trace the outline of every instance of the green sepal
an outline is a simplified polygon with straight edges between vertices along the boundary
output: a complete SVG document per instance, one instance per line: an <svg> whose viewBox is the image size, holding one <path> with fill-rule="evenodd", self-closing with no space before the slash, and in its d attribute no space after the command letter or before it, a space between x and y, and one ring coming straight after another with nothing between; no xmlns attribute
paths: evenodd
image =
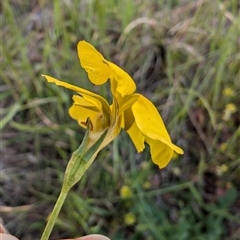
<svg viewBox="0 0 240 240"><path fill-rule="evenodd" d="M84 155L83 158L84 161L86 162L90 161L90 160L96 152L104 140L108 132L108 129L106 130L105 131L95 143L95 144L92 145Z"/></svg>
<svg viewBox="0 0 240 240"><path fill-rule="evenodd" d="M90 118L87 118L86 123L87 128L82 142L78 149L73 152L73 154L77 155L81 155L84 154L86 148L89 141L89 135L91 130L90 129L92 125Z"/></svg>
<svg viewBox="0 0 240 240"><path fill-rule="evenodd" d="M69 162L66 169L64 178L63 187L63 191L64 191L68 192L72 187L74 185L78 182L92 163L94 159L94 154L95 154L107 135L108 129L105 130L105 131L93 145L87 150L87 146L89 142L89 136L91 129L92 124L90 120L91 119L87 119L87 129L83 140L81 144L77 150L73 152L73 153Z"/></svg>

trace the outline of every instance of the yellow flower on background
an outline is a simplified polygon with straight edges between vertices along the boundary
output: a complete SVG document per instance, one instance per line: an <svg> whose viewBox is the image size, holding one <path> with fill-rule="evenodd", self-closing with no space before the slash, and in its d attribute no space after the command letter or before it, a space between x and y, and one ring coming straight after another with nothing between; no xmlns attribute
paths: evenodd
<svg viewBox="0 0 240 240"><path fill-rule="evenodd" d="M229 169L227 165L226 164L222 164L222 165L216 167L216 171L218 176L222 176L224 173L228 172Z"/></svg>
<svg viewBox="0 0 240 240"><path fill-rule="evenodd" d="M230 103L226 105L225 108L225 109L231 113L235 113L237 110L237 108L235 104L231 103Z"/></svg>
<svg viewBox="0 0 240 240"><path fill-rule="evenodd" d="M108 129L108 133L101 146L99 147L98 152L105 146L117 137L122 129L126 130L133 142L138 152L142 152L145 147L145 142L149 144L153 162L161 168L165 167L172 158L174 151L179 154L183 154L183 150L172 143L161 117L153 104L144 96L135 92L136 86L133 80L126 72L116 65L108 61L90 44L84 41L80 41L77 46L79 59L82 66L86 71L90 80L94 84L99 85L103 84L110 79L112 96L113 96L111 105L101 96L79 87L67 83L46 75L43 75L48 81L72 90L79 94L73 96L74 104L69 108L69 113L72 118L78 121L79 125L86 128L86 119L90 118L92 125L91 129L89 147L101 136L106 129Z"/></svg>
<svg viewBox="0 0 240 240"><path fill-rule="evenodd" d="M227 143L222 143L220 146L220 149L223 153L227 148Z"/></svg>
<svg viewBox="0 0 240 240"><path fill-rule="evenodd" d="M120 190L120 196L123 198L128 198L132 196L133 195L132 191L129 186L125 185L123 185Z"/></svg>
<svg viewBox="0 0 240 240"><path fill-rule="evenodd" d="M228 87L226 88L224 88L223 91L223 95L226 96L230 96L231 97L235 95L235 92L232 88Z"/></svg>
<svg viewBox="0 0 240 240"><path fill-rule="evenodd" d="M149 190L150 189L152 185L150 181L145 181L142 185L143 189L145 190Z"/></svg>
<svg viewBox="0 0 240 240"><path fill-rule="evenodd" d="M230 103L226 105L225 108L223 115L223 120L225 121L229 121L233 113L235 113L237 110L237 108L235 104L231 103Z"/></svg>
<svg viewBox="0 0 240 240"><path fill-rule="evenodd" d="M131 226L132 225L137 222L135 221L137 220L135 214L131 212L124 215L124 221L126 224L127 225Z"/></svg>

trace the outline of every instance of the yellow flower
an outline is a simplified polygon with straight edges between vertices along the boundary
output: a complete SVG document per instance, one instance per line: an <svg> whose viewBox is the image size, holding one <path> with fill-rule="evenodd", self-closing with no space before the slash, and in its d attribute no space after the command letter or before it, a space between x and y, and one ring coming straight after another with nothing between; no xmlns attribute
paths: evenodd
<svg viewBox="0 0 240 240"><path fill-rule="evenodd" d="M232 88L228 87L226 88L224 88L223 91L223 95L226 96L230 96L231 97L235 95L235 92Z"/></svg>
<svg viewBox="0 0 240 240"><path fill-rule="evenodd" d="M90 118L92 125L90 136L90 147L99 138L106 129L108 129L107 136L98 150L99 151L113 140L120 133L121 129L125 129L132 140L138 152L142 152L145 147L145 142L149 144L153 162L161 168L165 167L172 158L174 151L179 154L183 154L183 150L172 143L161 117L153 104L144 96L135 92L136 86L131 77L124 71L116 65L108 61L90 44L84 41L80 41L77 46L79 59L82 66L86 71L91 82L97 85L103 84L110 79L113 101L111 105L101 96L81 88L56 79L47 75L43 75L48 81L72 90L79 94L73 96L74 104L69 108L69 113L72 118L78 121L79 125L86 128L86 119Z"/></svg>
<svg viewBox="0 0 240 240"><path fill-rule="evenodd" d="M220 149L223 153L227 148L227 143L222 143L220 146Z"/></svg>
<svg viewBox="0 0 240 240"><path fill-rule="evenodd" d="M181 175L181 171L180 168L176 167L175 167L171 169L173 170L172 171L175 176L180 176Z"/></svg>
<svg viewBox="0 0 240 240"><path fill-rule="evenodd" d="M235 113L237 110L236 105L232 103L230 103L226 105L225 109L231 113Z"/></svg>
<svg viewBox="0 0 240 240"><path fill-rule="evenodd" d="M230 120L232 114L236 112L237 110L237 108L235 104L231 103L230 103L226 105L225 108L223 115L223 120L226 121Z"/></svg>
<svg viewBox="0 0 240 240"><path fill-rule="evenodd" d="M228 166L225 164L220 165L222 166L217 166L216 171L218 176L221 176L228 171Z"/></svg>
<svg viewBox="0 0 240 240"><path fill-rule="evenodd" d="M151 187L152 186L150 181L145 181L142 186L144 188L142 189L149 190Z"/></svg>
<svg viewBox="0 0 240 240"><path fill-rule="evenodd" d="M124 220L126 224L130 226L134 224L136 221L136 215L135 217L134 213L130 213L132 212L125 214L124 216Z"/></svg>
<svg viewBox="0 0 240 240"><path fill-rule="evenodd" d="M132 196L132 192L130 188L128 186L124 185L123 185L120 190L120 194L122 198L128 198Z"/></svg>

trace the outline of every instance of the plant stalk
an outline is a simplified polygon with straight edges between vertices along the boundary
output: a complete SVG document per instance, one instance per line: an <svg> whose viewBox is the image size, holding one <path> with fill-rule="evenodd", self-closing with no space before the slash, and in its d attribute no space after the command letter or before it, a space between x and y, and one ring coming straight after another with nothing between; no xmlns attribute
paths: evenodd
<svg viewBox="0 0 240 240"><path fill-rule="evenodd" d="M68 192L69 191L65 191L62 189L60 194L55 205L53 210L50 215L46 226L42 235L41 240L48 240L49 238L56 221L57 218L65 200L67 196Z"/></svg>

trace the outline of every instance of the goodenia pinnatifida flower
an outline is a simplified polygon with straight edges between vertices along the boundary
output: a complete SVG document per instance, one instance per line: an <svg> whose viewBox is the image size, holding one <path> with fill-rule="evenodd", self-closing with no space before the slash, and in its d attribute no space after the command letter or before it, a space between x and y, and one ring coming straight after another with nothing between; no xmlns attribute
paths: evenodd
<svg viewBox="0 0 240 240"><path fill-rule="evenodd" d="M65 173L61 191L53 210L50 215L46 226L41 238L41 240L48 240L58 215L70 189L79 181L95 159L99 151L117 137L123 128L129 135L138 152L142 152L145 147L145 143L149 144L153 162L161 168L165 167L171 159L174 153L183 154L183 150L177 146L173 144L160 115L152 102L142 95L135 92L136 86L131 77L123 70L113 63L108 61L90 44L84 41L80 41L77 46L79 59L82 66L86 71L90 80L93 84L100 85L110 81L112 97L112 102L110 105L107 100L101 96L85 89L54 78L43 74L47 81L74 91L78 93L72 97L74 102L69 111L70 116L78 122L81 127L86 128L84 139L78 149L74 151L68 163Z"/></svg>
<svg viewBox="0 0 240 240"><path fill-rule="evenodd" d="M153 103L141 94L135 93L136 85L130 76L123 70L112 62L108 61L90 44L85 41L79 41L77 48L81 66L85 69L91 82L96 85L101 85L105 83L109 80L110 81L112 97L112 104L109 104L106 99L99 95L85 89L54 78L46 75L43 75L48 81L76 92L77 94L72 97L74 102L69 111L70 116L78 122L80 126L86 128L86 119L90 118L91 124L91 130L89 134L89 140L88 147L89 149L103 133L107 130L107 135L96 152L98 152L116 138L123 128L129 135L138 152L144 151L145 143L149 144L150 148L152 161L161 168L164 168L172 158L174 151L179 154L183 154L183 150L174 144L172 142L161 117Z"/></svg>

